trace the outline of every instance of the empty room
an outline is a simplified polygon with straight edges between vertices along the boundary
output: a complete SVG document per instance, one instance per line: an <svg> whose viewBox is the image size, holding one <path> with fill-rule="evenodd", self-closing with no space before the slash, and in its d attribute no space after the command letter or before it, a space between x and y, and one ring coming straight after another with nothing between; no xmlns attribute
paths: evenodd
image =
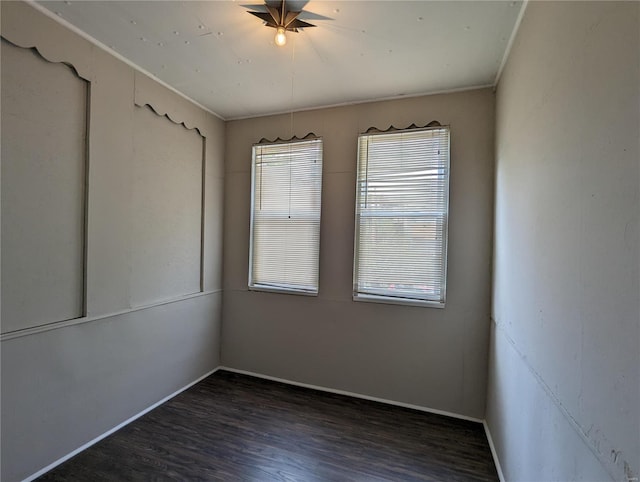
<svg viewBox="0 0 640 482"><path fill-rule="evenodd" d="M0 252L0 477L3 482L40 480L406 481L410 480L591 481L637 482L640 477L640 1L374 1L338 0L162 1L0 1L1 68Z"/></svg>

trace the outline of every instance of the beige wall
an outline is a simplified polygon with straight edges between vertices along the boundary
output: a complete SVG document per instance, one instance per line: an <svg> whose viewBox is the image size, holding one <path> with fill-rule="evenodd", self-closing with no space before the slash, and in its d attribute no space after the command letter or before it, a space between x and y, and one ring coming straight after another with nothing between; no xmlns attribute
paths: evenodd
<svg viewBox="0 0 640 482"><path fill-rule="evenodd" d="M227 122L224 243L225 241L222 356L223 365L291 380L483 419L490 304L493 187L494 94L486 89L317 110L300 113ZM451 126L451 181L447 305L444 309L352 302L352 279L357 135L372 126L379 128L425 125L434 120ZM251 145L261 139L291 138L291 125L298 138L312 132L323 138L324 153L319 296L313 297L247 291L249 240Z"/></svg>
<svg viewBox="0 0 640 482"><path fill-rule="evenodd" d="M2 262L1 279L3 299L1 313L3 333L84 316L84 246L85 236L86 134L88 103L88 82L78 76L73 69L61 63L50 63L32 50L16 47L1 38L0 51L2 62L1 78L2 136L1 150L2 208L1 213L2 235Z"/></svg>
<svg viewBox="0 0 640 482"><path fill-rule="evenodd" d="M219 366L219 340L221 317L224 122L201 110L23 3L2 2L2 37L15 45L7 45L17 55L2 56L2 72L48 83L38 64L65 70L61 83L76 76L88 82L88 182L78 190L87 194L85 244L74 250L86 249L83 275L61 273L59 283L76 291L86 284L86 313L72 312L72 320L60 322L54 309L56 293L42 290L27 302L37 304L39 316L14 317L3 329L1 345L1 408L2 480L10 482L29 476ZM4 169L9 165L37 169L37 159L29 156L8 159L30 143L49 146L46 151L56 156L56 140L19 134L7 136L4 127L22 120L3 112L2 253L22 258L20 263L2 263L2 297L5 302L12 293L8 288L26 262L35 269L57 269L54 261L61 252L49 243L42 243L37 254L47 262L30 262L28 246L5 253L5 236L25 228L32 230L30 236L47 238L50 234L40 230L23 203L13 203L6 193L30 189L29 176L20 179ZM157 186L173 187L177 171L185 175L173 159L155 159L155 154L140 158L145 139L154 139L154 122L135 123L136 112L143 112L173 134L190 137L194 146L187 182L196 192L202 188L205 194L159 205L171 191L158 192ZM16 109L17 115L51 121L59 108L46 109L17 82L1 86L3 98L17 94L20 106L32 104L32 109ZM147 236L168 220L180 217L179 208L196 213L179 235L163 231L161 236ZM63 193L69 184L85 177L77 168L66 165L76 176L48 177L47 188ZM47 220L57 227L70 220L68 211L54 210ZM171 265L185 258L190 261L177 280ZM174 247L186 238L192 248L185 255ZM140 257L149 252L162 252L162 259L141 261ZM21 305L14 303L6 316L15 314ZM11 213L12 224L5 224L5 214ZM35 63L23 63L24 54ZM39 54L25 50L34 46ZM68 63L73 70L57 63ZM74 229L83 224L75 220Z"/></svg>
<svg viewBox="0 0 640 482"><path fill-rule="evenodd" d="M506 480L629 480L640 475L640 324L639 295L640 245L638 235L640 204L639 136L640 128L640 5L636 2L530 2L498 88L497 111L494 306L487 418Z"/></svg>

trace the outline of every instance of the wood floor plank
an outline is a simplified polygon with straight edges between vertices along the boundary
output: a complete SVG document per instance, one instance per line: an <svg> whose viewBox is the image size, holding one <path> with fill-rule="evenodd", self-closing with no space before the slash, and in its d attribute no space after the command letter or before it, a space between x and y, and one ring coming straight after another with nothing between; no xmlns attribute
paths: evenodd
<svg viewBox="0 0 640 482"><path fill-rule="evenodd" d="M497 481L498 477L484 432L481 424L360 399L303 388L224 371L219 371L39 478L43 481L142 481L159 480L199 481L203 480L244 481Z"/></svg>

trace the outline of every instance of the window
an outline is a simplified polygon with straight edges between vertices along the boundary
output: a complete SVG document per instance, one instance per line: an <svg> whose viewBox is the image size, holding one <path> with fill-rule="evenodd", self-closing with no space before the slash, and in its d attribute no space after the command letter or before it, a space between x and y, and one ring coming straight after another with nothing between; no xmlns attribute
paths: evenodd
<svg viewBox="0 0 640 482"><path fill-rule="evenodd" d="M251 236L249 272L249 289L290 292L304 294L317 294L318 288L322 169L322 139L314 139L282 143L259 144L253 145Z"/></svg>
<svg viewBox="0 0 640 482"><path fill-rule="evenodd" d="M359 137L357 182L354 275L354 300L426 305L444 307L446 286L446 264L448 209L449 159L449 127L438 127L371 134L364 134Z"/></svg>

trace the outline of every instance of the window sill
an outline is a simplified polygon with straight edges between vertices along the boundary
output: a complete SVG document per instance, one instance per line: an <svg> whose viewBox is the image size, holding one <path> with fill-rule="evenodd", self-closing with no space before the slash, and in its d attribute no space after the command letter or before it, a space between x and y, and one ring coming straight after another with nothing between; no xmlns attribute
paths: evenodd
<svg viewBox="0 0 640 482"><path fill-rule="evenodd" d="M360 302L365 302L389 304L411 306L418 306L422 307L444 309L446 304L443 302L405 298L376 295L354 293L353 297L353 301Z"/></svg>
<svg viewBox="0 0 640 482"><path fill-rule="evenodd" d="M273 286L265 285L250 285L248 287L249 291L267 292L274 293L287 294L307 296L318 297L318 292L309 291L301 289L282 287Z"/></svg>

